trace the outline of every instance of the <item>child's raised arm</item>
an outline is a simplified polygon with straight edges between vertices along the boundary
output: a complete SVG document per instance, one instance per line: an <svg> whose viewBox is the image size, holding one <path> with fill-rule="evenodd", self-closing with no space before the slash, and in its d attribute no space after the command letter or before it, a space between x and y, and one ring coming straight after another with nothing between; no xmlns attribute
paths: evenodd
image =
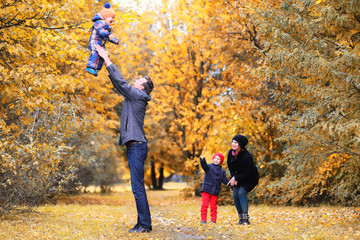
<svg viewBox="0 0 360 240"><path fill-rule="evenodd" d="M207 163L206 164L206 160L204 156L204 155L201 154L200 159L200 164L203 169L206 173L209 171L209 167Z"/></svg>

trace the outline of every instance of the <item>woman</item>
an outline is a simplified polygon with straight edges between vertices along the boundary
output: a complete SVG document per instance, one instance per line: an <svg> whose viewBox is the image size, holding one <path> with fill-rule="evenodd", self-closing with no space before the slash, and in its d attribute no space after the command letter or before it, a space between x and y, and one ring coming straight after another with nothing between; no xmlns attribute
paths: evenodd
<svg viewBox="0 0 360 240"><path fill-rule="evenodd" d="M239 220L238 224L245 225L250 224L249 220L248 209L248 202L247 193L251 191L258 183L259 178L259 174L257 169L254 163L252 156L245 148L248 142L248 140L245 136L241 135L235 135L232 140L232 149L229 150L227 163L231 176L231 178L228 184L229 185L233 186L233 195L236 208L239 216Z"/></svg>

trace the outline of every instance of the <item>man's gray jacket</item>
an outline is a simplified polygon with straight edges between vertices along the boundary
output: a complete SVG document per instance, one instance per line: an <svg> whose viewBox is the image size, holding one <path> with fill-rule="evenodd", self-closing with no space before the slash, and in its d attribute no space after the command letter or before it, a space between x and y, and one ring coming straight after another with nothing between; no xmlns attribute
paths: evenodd
<svg viewBox="0 0 360 240"><path fill-rule="evenodd" d="M121 113L120 128L120 134L119 145L123 145L132 140L133 141L147 142L144 130L144 121L147 103L152 98L143 90L136 88L128 83L122 76L114 64L110 64L107 68L109 73L109 77L117 91L125 98L122 109Z"/></svg>

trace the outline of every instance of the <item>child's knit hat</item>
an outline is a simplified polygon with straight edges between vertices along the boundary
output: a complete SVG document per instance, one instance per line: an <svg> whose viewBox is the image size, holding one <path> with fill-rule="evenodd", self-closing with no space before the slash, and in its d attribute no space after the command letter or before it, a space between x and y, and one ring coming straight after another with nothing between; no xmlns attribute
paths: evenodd
<svg viewBox="0 0 360 240"><path fill-rule="evenodd" d="M109 3L105 3L104 7L101 11L100 14L101 14L103 18L114 17L114 19L116 15L114 10L111 8L111 4Z"/></svg>
<svg viewBox="0 0 360 240"><path fill-rule="evenodd" d="M213 159L217 156L221 157L220 158L220 165L223 163L224 159L224 155L220 153L215 153L217 154L214 154L212 159Z"/></svg>

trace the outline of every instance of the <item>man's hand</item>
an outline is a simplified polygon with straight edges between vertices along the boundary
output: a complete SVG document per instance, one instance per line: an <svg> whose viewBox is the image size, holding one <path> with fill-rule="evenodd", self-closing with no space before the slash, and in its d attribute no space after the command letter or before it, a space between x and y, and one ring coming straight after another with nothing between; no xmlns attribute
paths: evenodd
<svg viewBox="0 0 360 240"><path fill-rule="evenodd" d="M108 52L99 45L96 44L95 47L96 50L101 57L105 60L105 58L108 58L109 56Z"/></svg>
<svg viewBox="0 0 360 240"><path fill-rule="evenodd" d="M106 66L109 66L111 63L109 56L109 53L103 48L99 45L95 45L95 48L99 55L99 56L103 58Z"/></svg>

